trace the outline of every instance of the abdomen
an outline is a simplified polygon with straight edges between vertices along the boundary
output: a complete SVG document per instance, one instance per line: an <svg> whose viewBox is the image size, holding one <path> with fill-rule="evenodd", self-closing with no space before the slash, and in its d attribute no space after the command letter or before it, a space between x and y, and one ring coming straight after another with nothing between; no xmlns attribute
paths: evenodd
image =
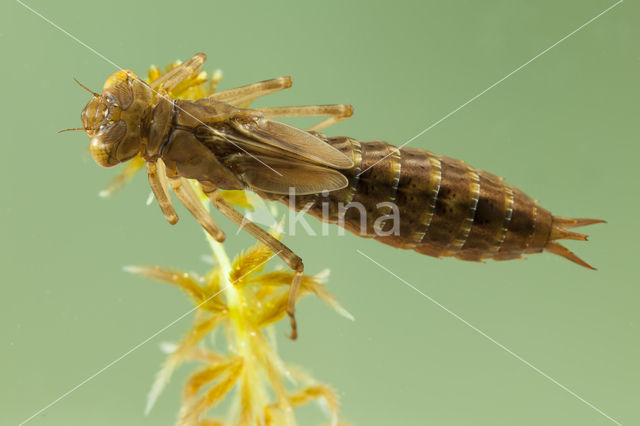
<svg viewBox="0 0 640 426"><path fill-rule="evenodd" d="M342 171L349 180L349 187L326 194L297 196L294 203L297 210L305 209L314 216L326 222L335 223L360 236L374 239L395 247L412 250L435 257L452 256L465 260L478 261L489 258L500 260L519 258L524 253L537 253L546 249L584 266L590 267L567 249L552 240L561 238L586 239L584 235L570 232L563 228L602 222L598 220L556 218L517 188L505 184L501 178L487 172L473 168L461 161L413 148L399 148L382 141L361 142L345 137L326 138L326 141L353 159L355 167L348 171ZM289 197L281 197L280 201L289 205Z"/></svg>

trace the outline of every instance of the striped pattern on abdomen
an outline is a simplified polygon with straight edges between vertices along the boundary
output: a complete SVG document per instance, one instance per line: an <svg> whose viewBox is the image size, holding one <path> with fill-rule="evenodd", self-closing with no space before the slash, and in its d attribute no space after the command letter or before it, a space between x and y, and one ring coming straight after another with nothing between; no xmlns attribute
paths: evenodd
<svg viewBox="0 0 640 426"><path fill-rule="evenodd" d="M547 249L584 266L588 266L570 251L551 240L558 238L587 239L583 234L572 233L561 228L600 222L596 220L556 218L520 190L504 183L503 179L485 171L475 169L459 160L437 155L425 150L410 148L399 148L382 141L361 142L347 137L331 137L324 140L351 158L355 165L350 171L340 170L349 179L349 185L344 189L323 194L295 196L295 209L300 210L312 203L307 212L325 222L336 223L359 236L375 239L389 245L436 257L453 256L463 260L478 261L485 259L505 260L523 257L522 253L536 253ZM397 233L391 234L393 227L391 202L398 208L399 218ZM270 196L288 205L288 196ZM377 220L385 216L389 219Z"/></svg>

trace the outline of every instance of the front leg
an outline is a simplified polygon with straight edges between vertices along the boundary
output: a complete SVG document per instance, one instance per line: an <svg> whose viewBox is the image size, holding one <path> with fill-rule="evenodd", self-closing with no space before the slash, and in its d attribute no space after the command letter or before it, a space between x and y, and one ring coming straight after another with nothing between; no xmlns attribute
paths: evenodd
<svg viewBox="0 0 640 426"><path fill-rule="evenodd" d="M171 200L167 185L167 180L164 163L160 160L147 160L146 165L149 183L156 199L165 217L170 224L176 224L179 220Z"/></svg>
<svg viewBox="0 0 640 426"><path fill-rule="evenodd" d="M202 53L196 53L193 57L174 68L151 83L150 86L155 93L167 93L177 86L181 82L199 69L206 60L206 55Z"/></svg>
<svg viewBox="0 0 640 426"><path fill-rule="evenodd" d="M206 194L218 210L239 226L244 229L269 248L276 254L294 271L294 275L288 296L287 313L289 317L292 331L289 337L294 341L297 337L297 324L295 318L295 306L304 270L304 266L301 258L285 245L277 239L252 222L247 219L224 200L217 190L214 190Z"/></svg>

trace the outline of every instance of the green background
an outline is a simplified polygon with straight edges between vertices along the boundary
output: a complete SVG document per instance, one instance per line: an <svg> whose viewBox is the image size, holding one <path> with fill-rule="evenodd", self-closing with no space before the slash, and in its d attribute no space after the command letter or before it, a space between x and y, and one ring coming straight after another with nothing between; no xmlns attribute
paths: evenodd
<svg viewBox="0 0 640 426"><path fill-rule="evenodd" d="M309 274L331 267L330 291L356 316L356 322L345 320L314 299L299 304L300 340L286 341L287 323L278 324L279 352L285 361L300 365L339 391L344 419L358 425L605 425L613 422L356 252L363 252L622 424L640 424L638 229L637 169L640 89L639 6L628 0L613 9L411 143L505 177L559 216L607 218L609 224L590 227L591 242L567 244L600 270L594 273L551 254L534 255L525 261L469 263L453 259L439 260L348 235L286 237L285 241L303 257ZM155 205L144 205L150 189L142 175L108 201L97 196L115 172L97 167L87 153L88 139L82 132L55 134L58 129L79 126L79 112L90 97L71 80L75 77L96 90L116 68L15 1L5 0L0 6L1 89L0 198L0 424L18 424L188 310L192 305L177 289L122 272L124 264L159 264L202 273L209 267L200 258L209 251L198 224L181 208L182 222L170 228ZM162 65L202 50L209 55L206 70L224 69L223 89L282 75L294 76L294 88L259 101L256 106L352 103L356 116L328 130L326 134L403 143L613 4L605 0L573 1L276 2L166 1L53 2L29 0L28 5L115 63L143 74L151 63ZM171 425L175 420L183 379L191 367L182 367L148 418L143 416L146 395L163 357L158 343L178 340L191 321L185 318L29 422L33 425ZM215 212L228 235L227 249L232 255L253 241ZM301 425L325 421L315 406L299 411Z"/></svg>

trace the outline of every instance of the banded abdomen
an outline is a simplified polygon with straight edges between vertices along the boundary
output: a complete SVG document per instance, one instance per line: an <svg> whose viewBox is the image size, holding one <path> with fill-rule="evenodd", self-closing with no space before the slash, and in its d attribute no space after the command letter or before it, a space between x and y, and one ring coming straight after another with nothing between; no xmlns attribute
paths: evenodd
<svg viewBox="0 0 640 426"><path fill-rule="evenodd" d="M501 178L487 172L475 169L460 161L414 148L399 148L382 141L360 142L343 136L325 139L330 144L352 158L355 164L354 169L342 171L349 180L349 187L328 193L296 196L294 201L296 210L304 210L323 221L338 224L359 236L373 238L391 246L412 250L435 257L452 256L465 260L478 261L485 259L505 260L522 257L522 253L537 253L546 250L564 257L586 267L592 267L554 240L562 238L586 240L586 235L570 232L565 229L601 222L593 219L568 219L554 216L517 188L505 184ZM397 206L400 222L395 222L393 206ZM289 197L277 196L280 201L289 205Z"/></svg>

